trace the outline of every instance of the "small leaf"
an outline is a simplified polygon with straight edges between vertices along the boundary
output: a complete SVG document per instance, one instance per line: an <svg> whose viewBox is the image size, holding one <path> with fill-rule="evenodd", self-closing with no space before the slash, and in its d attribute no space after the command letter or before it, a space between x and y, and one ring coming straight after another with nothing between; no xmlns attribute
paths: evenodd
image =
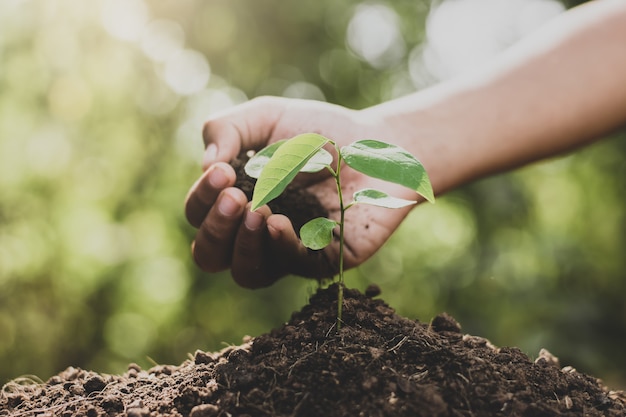
<svg viewBox="0 0 626 417"><path fill-rule="evenodd" d="M343 158L350 167L369 176L405 186L414 190L430 202L434 202L434 193L426 171L422 164L410 153L398 146L375 140L360 140L340 149Z"/></svg>
<svg viewBox="0 0 626 417"><path fill-rule="evenodd" d="M315 250L320 250L327 246L332 242L333 234L333 230L339 223L324 217L319 217L309 221L300 228L300 236L303 243L306 247Z"/></svg>
<svg viewBox="0 0 626 417"><path fill-rule="evenodd" d="M245 173L249 176L253 178L258 179L262 170L269 161L277 149L287 141L285 139L280 141L276 142L269 145L257 152L249 159L244 168Z"/></svg>
<svg viewBox="0 0 626 417"><path fill-rule="evenodd" d="M372 189L363 189L354 193L353 197L355 202L365 204L388 208L400 208L415 204L418 202L389 196L388 194L378 190Z"/></svg>
<svg viewBox="0 0 626 417"><path fill-rule="evenodd" d="M252 178L258 179L262 170L267 164L277 149L288 140L282 140L271 144L259 151L249 159L244 168L245 173ZM306 165L298 172L312 173L320 171L331 164L333 159L332 155L322 148L306 163Z"/></svg>
<svg viewBox="0 0 626 417"><path fill-rule="evenodd" d="M331 164L333 160L333 156L323 148L320 148L308 161L304 167L299 172L312 173L317 172L327 167Z"/></svg>
<svg viewBox="0 0 626 417"><path fill-rule="evenodd" d="M329 140L321 135L310 133L296 136L288 140L282 145L277 148L274 153L261 172L254 189L251 209L255 210L280 195L297 174L306 164Z"/></svg>

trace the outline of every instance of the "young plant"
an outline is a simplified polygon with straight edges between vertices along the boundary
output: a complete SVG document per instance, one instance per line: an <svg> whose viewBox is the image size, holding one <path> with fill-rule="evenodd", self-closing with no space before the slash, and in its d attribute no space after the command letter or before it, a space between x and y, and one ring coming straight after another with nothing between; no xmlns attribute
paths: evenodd
<svg viewBox="0 0 626 417"><path fill-rule="evenodd" d="M332 242L334 228L339 227L339 275L337 317L337 329L341 328L344 279L344 227L345 211L357 204L366 204L389 208L399 208L414 204L416 201L397 198L375 189L363 189L355 192L352 201L348 203L344 200L341 182L341 170L344 163L353 169L371 177L399 184L410 188L430 202L434 202L434 196L431 184L423 165L412 155L398 146L375 140L360 140L341 148L333 141L318 134L306 133L270 145L255 154L248 162L245 167L246 174L257 179L253 194L251 209L255 210L279 196L299 172L312 173L327 169L336 182L340 211L339 221L321 217L316 218L304 224L300 230L300 237L304 245L313 250L321 250ZM336 170L332 168L333 156L322 147L331 143L337 154Z"/></svg>

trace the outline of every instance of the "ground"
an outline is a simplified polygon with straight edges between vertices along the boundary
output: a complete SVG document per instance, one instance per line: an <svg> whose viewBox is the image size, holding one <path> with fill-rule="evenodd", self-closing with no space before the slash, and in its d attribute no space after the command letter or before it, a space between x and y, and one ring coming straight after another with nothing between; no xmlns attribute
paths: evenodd
<svg viewBox="0 0 626 417"><path fill-rule="evenodd" d="M158 366L145 371L132 363L124 375L106 375L70 367L44 384L21 384L19 380L6 385L0 395L0 416L101 416L158 417L188 416L195 417L226 416L584 416L626 416L626 400L623 393L609 391L597 379L580 373L570 367L561 368L557 358L543 350L534 361L516 348L495 348L484 338L463 334L459 325L452 317L442 314L427 324L399 316L383 301L353 290L345 291L343 326L336 331L336 285L318 292L302 310L294 313L288 322L268 333L215 353L198 351L179 366Z"/></svg>

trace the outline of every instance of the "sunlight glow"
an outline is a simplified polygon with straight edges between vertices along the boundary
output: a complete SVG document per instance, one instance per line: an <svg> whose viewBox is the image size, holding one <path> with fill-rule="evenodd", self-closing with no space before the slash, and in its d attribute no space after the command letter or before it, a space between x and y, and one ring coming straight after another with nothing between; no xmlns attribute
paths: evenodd
<svg viewBox="0 0 626 417"><path fill-rule="evenodd" d="M204 89L209 80L211 72L209 64L205 56L196 51L187 49L175 53L167 62L165 66L164 75L165 80L169 87L173 89L176 93L183 95L188 95L196 93Z"/></svg>
<svg viewBox="0 0 626 417"><path fill-rule="evenodd" d="M381 4L361 4L356 9L347 29L347 41L351 50L374 67L383 67L396 62L404 55L405 47L402 37L398 29L399 25L398 17L393 9Z"/></svg>
<svg viewBox="0 0 626 417"><path fill-rule="evenodd" d="M108 318L105 325L104 332L104 338L110 350L121 356L129 358L135 357L146 351L157 335L157 330L153 321L144 315L128 312L122 312Z"/></svg>
<svg viewBox="0 0 626 417"><path fill-rule="evenodd" d="M181 26L176 22L169 20L152 20L146 27L141 37L141 49L151 59L158 62L164 62L176 52L183 48L185 40L185 34Z"/></svg>
<svg viewBox="0 0 626 417"><path fill-rule="evenodd" d="M102 3L101 16L102 23L106 31L114 37L122 40L131 41L137 40L141 35L148 20L148 9L145 3L141 0L110 0Z"/></svg>
<svg viewBox="0 0 626 417"><path fill-rule="evenodd" d="M564 6L556 0L466 0L452 1L448 0L433 8L427 20L427 44L418 55L430 73L441 79L449 78L484 64L503 50L542 25L543 23L564 11Z"/></svg>

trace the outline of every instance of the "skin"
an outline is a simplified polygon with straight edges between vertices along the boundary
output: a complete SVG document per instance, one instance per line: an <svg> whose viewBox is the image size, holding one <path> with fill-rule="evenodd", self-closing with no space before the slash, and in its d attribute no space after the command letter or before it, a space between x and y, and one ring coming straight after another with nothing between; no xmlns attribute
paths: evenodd
<svg viewBox="0 0 626 417"><path fill-rule="evenodd" d="M319 252L308 251L299 241L286 216L272 214L267 206L250 213L244 193L234 187L235 173L227 163L242 150L260 149L272 142L307 132L319 133L344 145L359 139L374 138L399 145L415 155L426 167L436 194L441 194L477 179L576 149L619 129L626 123L626 3L622 0L596 0L566 12L504 53L488 66L464 76L402 98L358 111L327 103L271 97L257 98L207 120L202 133L206 147L203 165L204 173L191 188L185 202L188 221L198 230L192 249L195 261L204 271L215 272L230 268L234 281L247 288L266 287L289 273L316 278L333 276L338 270L338 245L334 244ZM376 252L405 218L410 209L390 210L357 204L347 212L345 267L358 266ZM356 190L367 187L378 188L398 197L414 199L416 194L404 188L368 178L346 167L342 167L343 194L349 196ZM319 197L334 218L338 217L335 184L331 178L319 175L300 183Z"/></svg>

